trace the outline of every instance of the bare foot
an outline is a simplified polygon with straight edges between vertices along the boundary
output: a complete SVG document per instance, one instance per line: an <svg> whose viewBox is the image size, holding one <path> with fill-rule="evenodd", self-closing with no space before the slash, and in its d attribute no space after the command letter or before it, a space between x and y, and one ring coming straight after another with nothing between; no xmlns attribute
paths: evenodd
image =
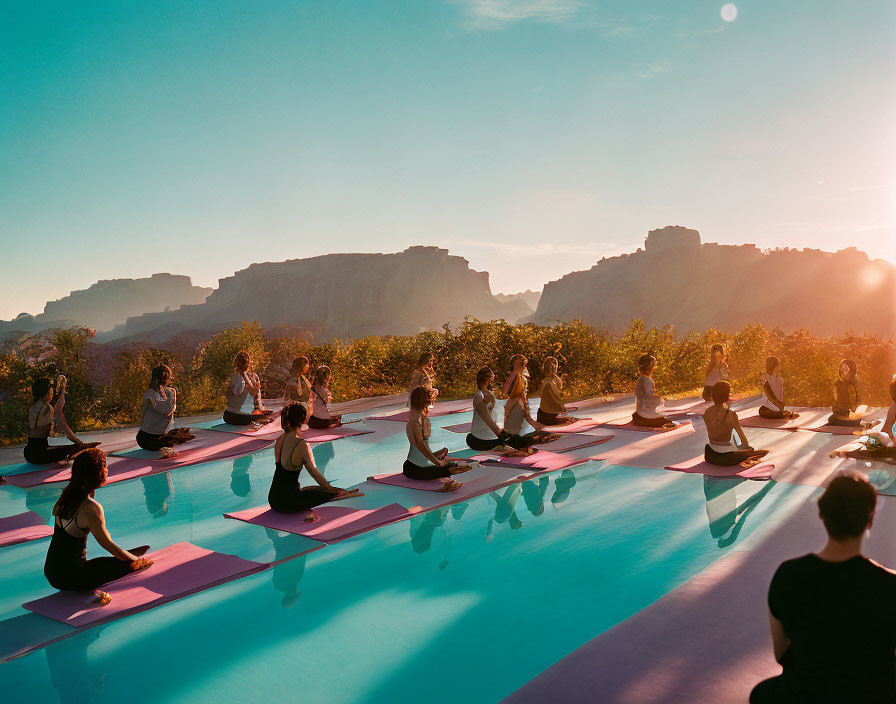
<svg viewBox="0 0 896 704"><path fill-rule="evenodd" d="M457 474L466 472L472 469L472 465L458 465L452 469L452 474Z"/></svg>
<svg viewBox="0 0 896 704"><path fill-rule="evenodd" d="M309 523L311 523L316 522L320 520L320 517L316 514L312 512L313 513L309 513L304 519L304 522Z"/></svg>
<svg viewBox="0 0 896 704"><path fill-rule="evenodd" d="M451 492L459 490L463 485L459 482L451 480L446 480L441 488L436 491L441 492Z"/></svg>
<svg viewBox="0 0 896 704"><path fill-rule="evenodd" d="M150 560L146 558L141 558L131 563L131 568L134 572L146 570L154 564L154 561Z"/></svg>
<svg viewBox="0 0 896 704"><path fill-rule="evenodd" d="M112 599L111 595L106 592L97 590L95 592L95 596L94 603L96 603L100 606L104 606L109 604Z"/></svg>
<svg viewBox="0 0 896 704"><path fill-rule="evenodd" d="M355 498L364 496L364 494L357 489L351 490L343 490L339 493L335 495L332 501Z"/></svg>
<svg viewBox="0 0 896 704"><path fill-rule="evenodd" d="M177 457L178 455L177 451L172 448L168 447L161 450L162 457L169 459Z"/></svg>

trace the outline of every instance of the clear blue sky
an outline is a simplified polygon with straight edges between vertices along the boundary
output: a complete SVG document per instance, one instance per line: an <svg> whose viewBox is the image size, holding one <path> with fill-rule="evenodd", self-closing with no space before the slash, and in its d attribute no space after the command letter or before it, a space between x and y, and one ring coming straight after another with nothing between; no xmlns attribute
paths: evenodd
<svg viewBox="0 0 896 704"><path fill-rule="evenodd" d="M344 251L396 251L413 244L439 244L491 273L496 292L536 287L571 270L588 268L602 256L636 249L648 229L675 223L698 228L705 240L833 249L854 245L896 262L896 4L890 0L772 0L736 2L737 18L725 22L720 1L448 0L280 2L16 2L0 0L0 240L4 252L0 317L42 310L44 302L105 278L145 276L158 271L187 274L204 286L253 263Z"/></svg>

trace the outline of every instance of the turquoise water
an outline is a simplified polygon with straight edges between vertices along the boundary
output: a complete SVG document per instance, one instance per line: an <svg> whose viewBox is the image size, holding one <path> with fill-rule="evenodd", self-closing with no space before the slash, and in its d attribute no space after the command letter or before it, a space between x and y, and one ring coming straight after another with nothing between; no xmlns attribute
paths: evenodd
<svg viewBox="0 0 896 704"><path fill-rule="evenodd" d="M435 511L296 558L273 569L98 628L0 666L6 696L37 702L167 702L284 700L373 702L436 701L495 702L573 650L653 602L730 550L750 549L816 491L812 487L712 479L672 472L608 467L593 462ZM151 542L156 548L182 540L255 560L275 560L304 551L313 541L222 518L222 513L265 503L273 462L271 449L252 455L111 485L100 490L111 533L123 546ZM331 481L347 487L375 473L398 470L407 450L403 423L371 424L381 433L315 446L315 454ZM45 620L21 610L20 603L50 592L41 572L46 540L0 550L0 637L29 632ZM32 509L47 516L61 487L28 492L8 487L0 491L0 516ZM464 437L436 429L433 440L460 449ZM459 422L459 415L434 420L434 426Z"/></svg>

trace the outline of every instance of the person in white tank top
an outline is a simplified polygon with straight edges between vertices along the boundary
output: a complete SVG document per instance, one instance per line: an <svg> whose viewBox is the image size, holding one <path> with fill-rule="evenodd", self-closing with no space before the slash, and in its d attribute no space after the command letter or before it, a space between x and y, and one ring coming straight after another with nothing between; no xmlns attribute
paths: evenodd
<svg viewBox="0 0 896 704"><path fill-rule="evenodd" d="M758 412L761 417L776 420L797 418L800 414L785 410L784 397L784 384L781 364L778 358L770 355L766 360L766 372L762 377L763 384L762 388L763 400Z"/></svg>
<svg viewBox="0 0 896 704"><path fill-rule="evenodd" d="M471 431L466 437L467 444L471 449L481 452L502 449L505 453L516 454L530 454L529 447L532 443L521 437L508 432L497 424L495 417L495 407L496 399L491 389L494 383L495 375L489 367L485 366L478 370L476 379L477 391L473 399L473 409Z"/></svg>
<svg viewBox="0 0 896 704"><path fill-rule="evenodd" d="M663 429L673 428L675 424L661 414L664 402L663 397L657 394L653 377L657 364L656 358L651 354L644 354L639 358L638 363L640 375L635 385L635 391L636 409L632 416L632 423L639 427Z"/></svg>
<svg viewBox="0 0 896 704"><path fill-rule="evenodd" d="M470 465L447 461L448 449L443 448L433 453L429 446L429 440L431 436L431 428L428 412L432 397L430 391L424 387L416 387L411 394L411 409L406 427L406 432L409 442L409 451L403 466L403 474L411 479L422 481L437 479L446 479L440 491L454 491L460 489L462 485L458 482L450 479L451 475L465 472L471 469Z"/></svg>
<svg viewBox="0 0 896 704"><path fill-rule="evenodd" d="M704 387L702 396L704 400L708 402L712 401L712 389L714 385L720 381L730 382L730 376L724 349L721 344L714 344L711 349L711 357L709 365L706 372Z"/></svg>
<svg viewBox="0 0 896 704"><path fill-rule="evenodd" d="M517 374L511 385L504 409L504 429L508 432L520 436L532 444L550 442L559 438L559 435L553 434L545 430L545 426L533 418L530 413L527 394L528 386L528 378L523 374ZM528 422L535 432L522 434L524 422Z"/></svg>

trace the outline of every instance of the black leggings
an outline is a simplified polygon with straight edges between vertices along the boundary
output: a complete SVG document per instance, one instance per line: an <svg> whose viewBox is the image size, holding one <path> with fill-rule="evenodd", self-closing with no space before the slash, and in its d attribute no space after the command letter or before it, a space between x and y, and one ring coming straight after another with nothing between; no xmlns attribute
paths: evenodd
<svg viewBox="0 0 896 704"><path fill-rule="evenodd" d="M161 435L146 432L140 429L136 436L136 441L139 447L145 450L152 451L160 451L165 448L169 448L176 444L175 439L166 433Z"/></svg>
<svg viewBox="0 0 896 704"><path fill-rule="evenodd" d="M769 452L766 450L755 450L722 452L718 452L707 444L705 447L704 458L707 463L718 466L727 467L731 467L751 459L764 457Z"/></svg>
<svg viewBox="0 0 896 704"><path fill-rule="evenodd" d="M859 427L861 424L861 419L848 419L838 418L832 415L828 419L827 424L836 426L855 427Z"/></svg>
<svg viewBox="0 0 896 704"><path fill-rule="evenodd" d="M632 418L632 422L635 426L650 428L659 428L671 422L666 418L661 416L656 418L648 418L641 416L637 413L633 413Z"/></svg>
<svg viewBox="0 0 896 704"><path fill-rule="evenodd" d="M508 445L516 450L526 449L535 443L535 438L530 435L526 436L514 435L503 430L499 438L486 440L478 438L471 433L466 436L466 444L472 449L478 451L490 451L502 445Z"/></svg>
<svg viewBox="0 0 896 704"><path fill-rule="evenodd" d="M451 474L451 470L455 468L458 464L452 462L442 467L433 465L422 467L411 463L410 460L406 460L403 465L403 474L410 479L422 481L449 477Z"/></svg>
<svg viewBox="0 0 896 704"><path fill-rule="evenodd" d="M250 414L238 413L227 410L225 410L223 414L223 421L228 424L240 426L247 426L265 417L260 414Z"/></svg>
<svg viewBox="0 0 896 704"><path fill-rule="evenodd" d="M334 499L335 493L319 488L309 488L295 491L285 495L279 495L269 492L269 505L276 511L282 513L295 513L308 510L329 502Z"/></svg>
<svg viewBox="0 0 896 704"><path fill-rule="evenodd" d="M768 408L768 407L764 405L759 408L758 413L760 417L772 420L778 420L790 417L780 410Z"/></svg>
<svg viewBox="0 0 896 704"><path fill-rule="evenodd" d="M543 425L558 425L566 423L565 419L558 420L559 413L548 413L539 408L537 412L536 420Z"/></svg>
<svg viewBox="0 0 896 704"><path fill-rule="evenodd" d="M45 570L45 575L50 585L56 589L86 592L94 590L104 584L121 578L132 572L131 563L111 556L104 556L69 564L46 565Z"/></svg>
<svg viewBox="0 0 896 704"><path fill-rule="evenodd" d="M50 446L47 438L29 438L23 452L25 460L30 463L39 465L50 464L66 460L80 450L81 446L72 444L68 445L58 445Z"/></svg>
<svg viewBox="0 0 896 704"><path fill-rule="evenodd" d="M312 429L326 429L341 425L341 417L339 418L322 419L312 415L307 420L308 427Z"/></svg>

